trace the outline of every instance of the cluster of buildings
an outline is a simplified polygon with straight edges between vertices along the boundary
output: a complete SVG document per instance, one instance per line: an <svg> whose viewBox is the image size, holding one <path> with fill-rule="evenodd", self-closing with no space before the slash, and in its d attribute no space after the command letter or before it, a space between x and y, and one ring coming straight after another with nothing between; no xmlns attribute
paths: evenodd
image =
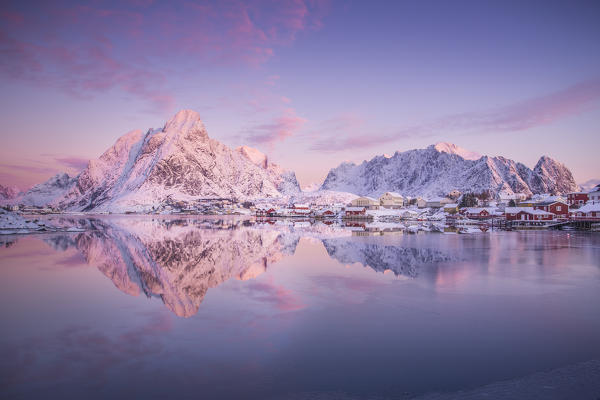
<svg viewBox="0 0 600 400"><path fill-rule="evenodd" d="M479 200L477 207L460 207L457 201L463 195L457 191L452 191L448 196L428 199L418 198L407 198L396 192L386 192L378 198L364 196L358 197L347 204L339 204L328 207L318 207L305 204L296 204L281 208L265 206L256 208L256 216L267 216L356 219L383 219L390 217L399 219L432 220L444 219L448 221L473 220L478 221L494 220L507 222L510 226L519 225L541 226L564 221L581 221L600 222L600 185L589 192L568 193L566 197L546 195L536 195L530 198L521 194L501 195L492 200Z"/></svg>

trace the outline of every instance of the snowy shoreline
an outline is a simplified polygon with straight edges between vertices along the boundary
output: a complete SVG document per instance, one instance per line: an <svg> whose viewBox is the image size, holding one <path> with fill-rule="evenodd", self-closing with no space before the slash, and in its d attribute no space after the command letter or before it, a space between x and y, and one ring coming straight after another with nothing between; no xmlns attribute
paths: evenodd
<svg viewBox="0 0 600 400"><path fill-rule="evenodd" d="M56 226L35 216L32 218L27 218L14 212L11 212L0 209L0 235L13 235L36 234L44 233L67 232L81 232L85 230L75 227Z"/></svg>

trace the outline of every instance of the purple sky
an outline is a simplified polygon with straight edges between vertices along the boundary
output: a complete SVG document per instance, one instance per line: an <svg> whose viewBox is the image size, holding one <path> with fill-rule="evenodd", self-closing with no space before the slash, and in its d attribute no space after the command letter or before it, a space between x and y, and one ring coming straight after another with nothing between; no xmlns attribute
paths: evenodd
<svg viewBox="0 0 600 400"><path fill-rule="evenodd" d="M285 167L295 170L302 185L321 181L330 168L345 160L356 161L446 141L483 154L507 156L532 167L543 153L569 165L579 183L600 176L599 148L600 140L600 5L597 1L456 2L270 1L157 2L151 0L109 1L4 2L0 12L0 50L1 112L0 183L25 188L63 170L74 174L128 131L160 126L179 109L190 108L200 112L211 136L231 146L246 144L257 148Z"/></svg>

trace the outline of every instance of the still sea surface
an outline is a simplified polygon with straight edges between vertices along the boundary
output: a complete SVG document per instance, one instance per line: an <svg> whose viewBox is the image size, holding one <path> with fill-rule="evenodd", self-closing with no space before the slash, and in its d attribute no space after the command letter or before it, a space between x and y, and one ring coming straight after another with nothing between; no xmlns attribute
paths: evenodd
<svg viewBox="0 0 600 400"><path fill-rule="evenodd" d="M231 217L170 218L143 216L53 217L53 222L80 227L86 231L0 237L0 392L2 399L47 398L307 399L394 399L413 398L437 392L452 393L600 358L600 234L550 231L492 232L476 234L409 233L404 231L366 233L357 229L319 222L263 221Z"/></svg>

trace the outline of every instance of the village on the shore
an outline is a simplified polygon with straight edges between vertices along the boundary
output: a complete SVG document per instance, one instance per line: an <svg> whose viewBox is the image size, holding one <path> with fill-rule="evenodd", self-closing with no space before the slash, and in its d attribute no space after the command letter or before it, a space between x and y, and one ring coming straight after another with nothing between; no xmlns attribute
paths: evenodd
<svg viewBox="0 0 600 400"><path fill-rule="evenodd" d="M253 207L256 216L266 218L310 218L328 220L343 220L347 222L370 222L391 223L401 221L436 222L435 227L475 226L486 231L490 227L509 229L543 229L553 227L565 229L600 230L600 184L588 192L573 192L563 196L540 194L529 196L522 194L501 194L495 197L486 192L478 194L464 193L454 190L445 196L428 199L417 197L407 197L395 192L387 192L376 198L365 196L358 197L346 204L321 205L313 204L293 204L283 207L267 204L263 204Z"/></svg>
<svg viewBox="0 0 600 400"><path fill-rule="evenodd" d="M362 231L367 233L407 231L413 233L427 231L466 233L486 232L490 229L550 229L600 231L600 184L589 191L572 192L562 196L547 194L537 194L530 196L520 193L492 195L488 192L476 193L462 193L456 189L444 196L426 199L421 197L410 197L394 192L385 192L378 198L365 196L355 197L346 202L332 201L332 197L324 196L302 197L303 203L278 199L239 202L233 199L205 199L189 202L168 201L145 212L125 212L125 214L196 215L238 215L255 216L258 223L281 223L297 225L319 221L328 225L338 223L357 232ZM18 228L29 229L27 215L60 214L113 214L109 212L71 212L48 206L33 206L15 204L4 206L0 218L0 230ZM49 229L47 225L40 229Z"/></svg>

